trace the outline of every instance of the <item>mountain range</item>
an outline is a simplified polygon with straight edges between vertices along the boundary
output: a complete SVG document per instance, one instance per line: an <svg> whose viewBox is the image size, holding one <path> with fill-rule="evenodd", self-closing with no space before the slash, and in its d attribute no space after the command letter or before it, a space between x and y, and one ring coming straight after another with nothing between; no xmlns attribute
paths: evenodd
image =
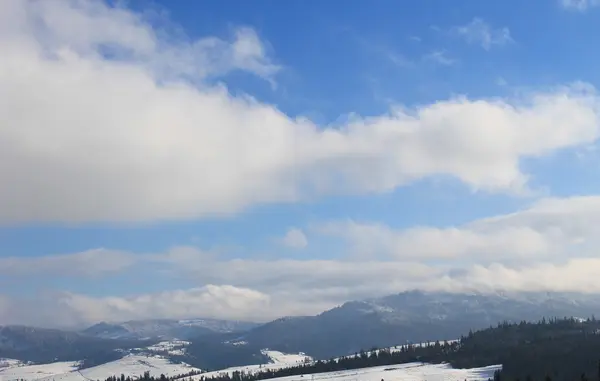
<svg viewBox="0 0 600 381"><path fill-rule="evenodd" d="M184 320L162 319L144 320L130 321L122 323L110 323L102 322L94 325L82 331L83 334L107 339L148 339L152 338L171 339L179 339L183 340L207 334L216 333L228 333L233 332L246 331L258 326L259 324L250 322L221 320L215 319L192 319Z"/></svg>
<svg viewBox="0 0 600 381"><path fill-rule="evenodd" d="M379 298L349 302L315 316L285 317L263 324L206 319L133 321L122 323L100 323L79 332L72 332L25 327L8 326L0 329L0 356L33 361L51 361L56 358L64 360L87 360L93 364L115 355L115 349L127 350L154 341L177 338L190 341L184 353L173 357L204 369L211 369L255 363L262 359L260 350L267 348L290 353L302 352L317 358L327 358L349 354L374 347L387 347L410 342L456 339L472 330L483 329L500 322L531 321L554 317L572 317L588 318L600 312L600 295L565 293L528 293L462 294L439 292L411 291Z"/></svg>

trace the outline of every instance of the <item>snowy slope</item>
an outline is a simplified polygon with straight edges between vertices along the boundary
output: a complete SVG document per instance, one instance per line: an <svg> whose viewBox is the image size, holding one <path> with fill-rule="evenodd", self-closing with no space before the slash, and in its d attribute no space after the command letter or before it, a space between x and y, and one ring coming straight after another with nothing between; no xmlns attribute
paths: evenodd
<svg viewBox="0 0 600 381"><path fill-rule="evenodd" d="M433 342L428 342L408 344L395 346L391 347L378 349L371 351L364 351L368 354L374 353L378 353L383 350L385 350L391 353L400 351L404 348L406 348L410 345L417 347L426 347L430 345L435 345L437 341L431 341ZM454 343L460 341L457 339L453 340L449 340L441 341L438 342L442 345L445 343L449 344ZM337 360L344 358L351 358L356 357L356 354L334 358Z"/></svg>
<svg viewBox="0 0 600 381"><path fill-rule="evenodd" d="M14 366L10 366L3 370L0 370L0 381L11 381L23 379L29 381L35 380L44 381L80 381L99 380L103 381L107 378L111 376L124 374L125 376L138 377L148 370L152 376L160 376L161 373L168 377L186 374L192 371L200 371L198 369L182 363L174 364L164 357L148 355L128 355L122 359L79 371L77 369L77 363L57 363L38 365Z"/></svg>
<svg viewBox="0 0 600 381"><path fill-rule="evenodd" d="M270 358L273 364L266 364L269 365L278 365L282 367L287 366L292 366L307 362L314 361L311 357L304 354L305 353L293 354L286 354L279 351L262 350L262 354Z"/></svg>
<svg viewBox="0 0 600 381"><path fill-rule="evenodd" d="M336 372L320 373L309 375L299 376L293 376L271 379L268 381L319 381L323 380L340 381L410 381L483 381L493 378L493 374L495 370L501 369L501 366L491 366L482 368L466 369L453 369L449 365L443 364L434 365L419 363L410 363L406 364L375 367Z"/></svg>
<svg viewBox="0 0 600 381"><path fill-rule="evenodd" d="M192 377L195 381L198 381L202 376L206 377L210 377L226 373L231 375L235 371L243 372L249 374L267 370L276 370L288 367L299 365L307 361L312 362L312 358L302 353L298 354L285 354L278 351L262 350L262 354L268 357L272 362L267 364L255 365L251 365L232 367L216 371L203 373L199 375Z"/></svg>
<svg viewBox="0 0 600 381"><path fill-rule="evenodd" d="M170 363L168 359L157 355L147 355L131 354L119 360L79 371L77 371L78 362L65 362L41 365L27 365L14 360L0 360L0 381L13 381L22 379L28 381L78 381L103 380L114 375L122 375L136 377L147 371L152 375L157 376L164 374L169 377L186 374L197 369L183 363L177 364ZM495 366L473 369L453 369L447 364L435 365L419 363L374 367L337 372L320 373L309 375L278 378L272 381L309 381L320 380L343 381L388 381L392 380L413 381L483 381L493 377L493 372L502 366ZM234 367L212 372L204 373L191 377L196 381L202 376L207 377L237 371L242 371L246 373L253 373L268 369L274 370L297 365L313 359L303 354L287 354L277 351L263 350L262 353L270 358L272 362L268 364ZM162 343L155 348L160 350L173 348L170 344ZM389 348L390 351L398 350L401 346Z"/></svg>
<svg viewBox="0 0 600 381"><path fill-rule="evenodd" d="M25 364L17 360L1 359L0 362L0 381L18 380L22 379L27 380L33 380L74 371L78 368L79 362L58 362L49 364L33 365Z"/></svg>

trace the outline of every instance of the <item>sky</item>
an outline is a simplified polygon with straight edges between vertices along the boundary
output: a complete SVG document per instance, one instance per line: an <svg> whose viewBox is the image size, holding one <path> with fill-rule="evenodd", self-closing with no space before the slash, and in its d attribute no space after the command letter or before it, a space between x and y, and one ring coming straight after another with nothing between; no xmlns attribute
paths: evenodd
<svg viewBox="0 0 600 381"><path fill-rule="evenodd" d="M289 315L315 314L349 300L371 298L414 289L457 292L538 291L600 292L600 151L599 54L594 38L600 31L600 0L439 1L435 0L325 2L313 0L179 1L5 0L0 6L0 323L76 328L102 321L120 322L133 319L202 317L262 321Z"/></svg>

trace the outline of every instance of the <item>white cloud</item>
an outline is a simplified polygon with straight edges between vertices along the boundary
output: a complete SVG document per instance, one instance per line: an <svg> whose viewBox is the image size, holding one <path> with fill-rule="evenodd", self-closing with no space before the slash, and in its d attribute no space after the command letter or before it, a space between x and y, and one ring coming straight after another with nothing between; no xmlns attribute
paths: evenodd
<svg viewBox="0 0 600 381"><path fill-rule="evenodd" d="M34 276L38 277L46 275L64 277L101 277L107 274L118 273L128 269L137 262L136 255L126 252L101 249L96 249L72 254L53 255L42 257L0 257L0 274L4 277L9 277Z"/></svg>
<svg viewBox="0 0 600 381"><path fill-rule="evenodd" d="M566 9L580 11L585 11L589 8L594 7L600 5L600 0L559 0L561 6Z"/></svg>
<svg viewBox="0 0 600 381"><path fill-rule="evenodd" d="M86 0L50 0L44 1L29 0L22 2L5 2L3 12L7 26L0 36L5 43L15 44L13 53L32 53L36 50L49 54L49 58L59 58L54 64L61 64L60 58L71 58L98 64L106 61L105 54L110 54L117 62L134 64L136 69L150 70L157 78L170 79L179 77L198 78L219 75L235 70L244 70L270 81L280 69L267 55L266 48L253 29L244 26L235 30L230 41L209 37L193 41L182 38L176 38L175 33L165 29L155 29L142 16L122 7L107 7L104 1Z"/></svg>
<svg viewBox="0 0 600 381"><path fill-rule="evenodd" d="M469 292L475 290L483 292L499 291L565 291L600 292L596 276L600 270L600 258L573 258L559 263L541 262L525 266L510 266L497 263L486 265L451 266L429 265L397 261L271 261L235 260L208 266L212 271L219 270L224 272L212 276L229 282L252 284L247 287L225 283L219 285L209 284L201 287L127 296L95 297L67 292L45 293L33 299L0 297L5 308L0 309L0 325L13 323L39 325L81 326L100 321L122 321L132 319L206 317L263 321L267 321L281 316L315 314L350 300L385 295L417 288L432 291ZM211 270L206 269L195 275L197 279L204 279L199 276ZM235 275L228 274L230 265L235 268Z"/></svg>
<svg viewBox="0 0 600 381"><path fill-rule="evenodd" d="M457 60L449 57L448 56L446 52L442 50L439 50L431 52L423 57L424 60L429 61L445 66L451 66L457 63Z"/></svg>
<svg viewBox="0 0 600 381"><path fill-rule="evenodd" d="M298 249L305 248L308 244L308 240L305 234L301 229L295 228L290 228L280 242L284 245L291 248Z"/></svg>
<svg viewBox="0 0 600 381"><path fill-rule="evenodd" d="M354 222L331 223L311 229L311 234L325 234L341 236L358 255L333 259L283 259L221 258L214 252L188 247L176 247L166 252L142 255L116 251L105 262L128 263L133 260L134 265L116 267L104 273L134 274L168 284L170 279L191 282L196 287L150 294L121 295L110 297L93 297L70 292L43 294L33 301L0 298L5 308L0 322L18 322L40 324L56 321L72 324L83 324L101 320L122 320L150 317L166 317L179 318L199 316L258 320L263 321L285 315L314 314L348 300L379 296L412 289L458 291L563 291L600 292L600 285L597 281L600 265L596 250L600 245L600 196L584 196L561 199L548 198L537 201L527 208L514 213L477 220L460 226L435 228L426 226L395 230L379 224L362 224ZM54 259L47 257L27 262L36 271L28 273L14 266L23 276L19 278L25 282L28 276L38 277L44 267L48 276L65 276L65 268L78 269L79 276L87 277L83 263L99 268L110 265L101 263L99 255L89 263L89 252L64 256ZM31 315L32 307L41 312Z"/></svg>
<svg viewBox="0 0 600 381"><path fill-rule="evenodd" d="M486 50L490 50L494 44L500 46L513 42L514 42L510 34L510 30L506 27L495 29L483 20L479 18L474 18L471 22L463 26L454 28L454 30L458 35L462 37L469 43L478 44Z"/></svg>
<svg viewBox="0 0 600 381"><path fill-rule="evenodd" d="M118 322L136 319L157 318L215 317L216 318L262 320L269 309L270 297L254 290L229 286L206 285L202 287L183 290L166 291L154 294L144 294L128 296L95 297L67 292L47 292L30 299L11 300L0 296L0 307L4 305L6 309L0 309L0 324L30 324L57 327L82 327L99 321ZM30 314L35 309L37 316Z"/></svg>
<svg viewBox="0 0 600 381"><path fill-rule="evenodd" d="M282 260L268 261L236 259L223 261L210 262L186 261L171 263L173 275L180 279L184 276L206 285L195 288L167 291L151 294L123 295L107 297L95 297L69 292L45 293L29 300L24 298L8 300L8 308L0 314L0 324L14 323L38 325L60 324L64 326L85 325L100 321L122 321L131 319L205 317L265 321L287 315L315 314L353 298L360 298L392 292L439 274L439 270L416 264L393 262L370 262L356 263L333 260ZM31 314L34 310L40 313Z"/></svg>
<svg viewBox="0 0 600 381"><path fill-rule="evenodd" d="M307 120L292 119L275 108L248 97L232 97L223 86L209 87L202 79L234 70L247 70L271 81L278 67L271 62L262 43L251 29L239 29L231 42L212 37L190 42L160 35L139 16L127 10L109 8L98 2L80 1L0 2L0 45L4 54L0 64L0 163L0 223L115 221L128 222L193 218L234 213L254 204L305 200L324 195L384 192L429 176L444 175L456 177L472 189L496 192L522 192L526 187L528 175L519 167L520 160L595 141L598 136L598 99L595 92L569 86L532 94L525 99L472 99L458 97L414 108L394 107L389 114L370 118L359 117L340 127L318 126ZM107 50L113 53L113 59L106 58Z"/></svg>
<svg viewBox="0 0 600 381"><path fill-rule="evenodd" d="M572 256L594 256L600 243L600 196L587 196L562 199L550 198L539 200L529 208L512 214L477 220L462 226L440 228L423 226L396 230L384 225L373 223L359 223L351 221L329 223L319 227L321 233L339 236L350 242L352 248L364 257L380 256L402 260L447 259L468 260L472 263L530 263L534 262L563 260Z"/></svg>
<svg viewBox="0 0 600 381"><path fill-rule="evenodd" d="M250 289L228 286L207 285L202 287L185 290L166 291L151 295L141 295L129 297L113 297L97 298L67 293L62 296L61 305L69 309L84 322L98 321L102 320L123 321L137 319L143 319L151 316L158 318L203 316L209 318L246 319L255 320L264 318L264 310L269 308L270 299L268 295Z"/></svg>

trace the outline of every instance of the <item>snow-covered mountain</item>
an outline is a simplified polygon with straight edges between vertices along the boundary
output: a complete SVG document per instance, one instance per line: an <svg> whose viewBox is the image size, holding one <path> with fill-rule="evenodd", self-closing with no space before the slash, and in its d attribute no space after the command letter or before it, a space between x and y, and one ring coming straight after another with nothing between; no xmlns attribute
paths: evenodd
<svg viewBox="0 0 600 381"><path fill-rule="evenodd" d="M234 338L227 336L228 340L220 339L220 342L194 342L190 348L193 354L210 350L227 352L217 347L243 341L245 345L236 347L239 354L245 351L257 351L261 348L270 348L292 353L302 351L315 357L326 358L350 354L373 347L388 347L398 343L456 339L472 330L483 329L503 321L536 321L543 318L576 316L585 318L600 314L600 295L593 295L566 293L501 293L485 294L479 293L461 294L438 292L411 291L374 299L349 302L315 316L293 317L279 319L253 329Z"/></svg>
<svg viewBox="0 0 600 381"><path fill-rule="evenodd" d="M420 342L456 339L472 330L482 329L503 321L538 320L542 318L573 316L584 319L600 313L600 295L556 293L527 293L461 294L413 291L367 300L349 302L315 316L281 318L262 325L251 323L205 319L132 321L118 324L99 323L81 332L70 332L27 327L0 327L0 356L27 361L85 361L86 367L97 365L119 359L136 348L158 345L154 353L201 368L217 369L238 365L256 364L266 361L262 349L268 348L286 353L305 353L317 358L329 358L347 355L374 347L388 347L408 342ZM172 340L173 337L187 341L184 350L161 347L160 341Z"/></svg>

